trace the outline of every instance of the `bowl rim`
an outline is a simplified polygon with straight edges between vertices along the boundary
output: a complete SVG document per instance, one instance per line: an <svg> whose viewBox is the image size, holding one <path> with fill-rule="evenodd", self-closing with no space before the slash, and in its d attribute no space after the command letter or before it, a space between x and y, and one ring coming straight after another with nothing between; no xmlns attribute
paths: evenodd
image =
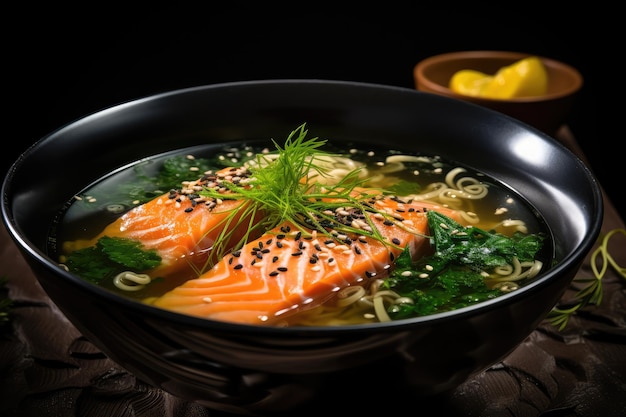
<svg viewBox="0 0 626 417"><path fill-rule="evenodd" d="M575 94L584 86L584 79L580 71L571 65L562 61L536 54L525 52L497 50L465 50L463 51L454 51L430 56L418 62L414 67L413 72L416 85L422 84L431 90L440 94L466 100L479 101L483 102L530 103L545 102L562 98ZM519 97L508 99L503 99L484 97L476 97L460 94L455 92L448 87L434 81L426 76L426 72L434 65L452 61L458 59L463 59L488 60L496 58L515 61L532 56L537 56L545 66L558 69L568 73L573 81L572 85L568 88L560 92L530 97Z"/></svg>

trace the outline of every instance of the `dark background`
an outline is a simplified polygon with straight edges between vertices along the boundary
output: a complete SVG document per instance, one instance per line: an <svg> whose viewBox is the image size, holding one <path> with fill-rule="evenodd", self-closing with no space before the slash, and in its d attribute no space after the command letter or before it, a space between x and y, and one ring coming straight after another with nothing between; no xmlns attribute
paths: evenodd
<svg viewBox="0 0 626 417"><path fill-rule="evenodd" d="M413 67L420 60L435 54L457 50L502 49L546 56L569 63L583 73L585 84L567 122L589 159L592 169L605 188L611 182L619 156L617 150L606 152L611 140L598 134L596 114L595 63L591 58L590 28L596 25L590 11L547 14L545 10L529 7L519 10L486 10L475 5L424 8L417 3L410 7L381 6L340 11L332 7L267 7L230 2L228 6L153 6L144 9L95 4L87 8L32 7L24 6L5 16L12 28L5 38L4 79L9 93L5 96L5 122L10 127L2 159L3 170L33 142L69 122L106 107L163 91L205 84L256 79L303 78L350 80L414 88ZM606 189L616 205L616 193ZM626 208L623 204L619 210L626 214Z"/></svg>

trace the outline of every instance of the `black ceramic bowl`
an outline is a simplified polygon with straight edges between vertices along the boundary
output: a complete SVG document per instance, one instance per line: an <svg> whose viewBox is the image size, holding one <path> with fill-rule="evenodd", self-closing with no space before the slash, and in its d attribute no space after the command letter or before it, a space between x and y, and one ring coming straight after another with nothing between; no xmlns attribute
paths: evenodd
<svg viewBox="0 0 626 417"><path fill-rule="evenodd" d="M156 95L106 109L64 126L37 142L14 163L3 183L2 215L6 226L47 293L76 327L111 358L143 380L183 398L196 401L212 409L243 414L274 414L299 410L324 410L345 398L357 399L366 411L373 400L413 403L417 397L437 394L453 388L498 361L527 337L558 301L600 232L603 208L600 187L585 165L557 141L519 121L472 104L403 88L356 83L313 80L276 80L203 86ZM333 328L286 328L237 325L176 314L116 296L64 271L47 253L47 237L56 215L72 196L110 171L151 155L194 145L259 138L280 138L305 121L313 136L341 141L352 140L368 144L383 143L459 161L496 178L521 193L545 219L554 237L556 264L528 286L499 298L460 310L403 321Z"/></svg>

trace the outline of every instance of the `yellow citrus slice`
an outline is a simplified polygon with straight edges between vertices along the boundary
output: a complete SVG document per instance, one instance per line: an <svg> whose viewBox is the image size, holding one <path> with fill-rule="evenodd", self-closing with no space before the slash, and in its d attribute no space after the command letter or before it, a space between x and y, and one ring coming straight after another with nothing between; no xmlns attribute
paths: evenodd
<svg viewBox="0 0 626 417"><path fill-rule="evenodd" d="M454 91L461 94L479 97L502 99L543 95L547 92L548 76L544 65L538 57L532 56L520 60L508 66L503 67L493 76L472 70L461 70L454 74L450 80L449 87Z"/></svg>
<svg viewBox="0 0 626 417"><path fill-rule="evenodd" d="M454 74L450 81L450 88L454 91L460 94L477 97L481 96L486 87L491 81L493 77L478 71L472 70L461 70Z"/></svg>

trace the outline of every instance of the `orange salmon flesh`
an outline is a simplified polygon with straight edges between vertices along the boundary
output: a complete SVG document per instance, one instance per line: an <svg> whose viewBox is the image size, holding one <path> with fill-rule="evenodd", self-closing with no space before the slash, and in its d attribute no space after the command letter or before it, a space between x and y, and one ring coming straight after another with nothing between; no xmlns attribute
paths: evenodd
<svg viewBox="0 0 626 417"><path fill-rule="evenodd" d="M66 242L64 246L65 253L92 246L103 236L127 238L141 242L146 250L155 249L162 260L159 266L146 272L153 277L164 276L187 269L187 273L196 275L212 262L218 260L211 257L213 246L219 238L225 247L236 244L248 233L248 220L259 215L245 212L246 203L238 200L205 201L194 196L193 192L204 186L211 186L213 180L242 173L235 168L226 168L209 177L187 183L181 192L172 191L134 208L109 225L93 239Z"/></svg>
<svg viewBox="0 0 626 417"><path fill-rule="evenodd" d="M248 324L279 324L293 314L319 305L329 299L340 290L351 285L367 285L374 279L384 275L404 248L408 247L413 258L424 256L430 249L428 242L427 210L435 210L459 221L460 217L455 211L435 204L422 202L402 203L390 198L376 199L377 213L368 213L373 225L384 239L384 243L364 233L333 238L311 230L302 230L293 224L286 222L267 232L259 238L249 242L240 250L229 254L215 264L213 268L197 278L189 280L160 297L147 301L152 305L180 313L211 319ZM383 217L380 213L390 214Z"/></svg>

